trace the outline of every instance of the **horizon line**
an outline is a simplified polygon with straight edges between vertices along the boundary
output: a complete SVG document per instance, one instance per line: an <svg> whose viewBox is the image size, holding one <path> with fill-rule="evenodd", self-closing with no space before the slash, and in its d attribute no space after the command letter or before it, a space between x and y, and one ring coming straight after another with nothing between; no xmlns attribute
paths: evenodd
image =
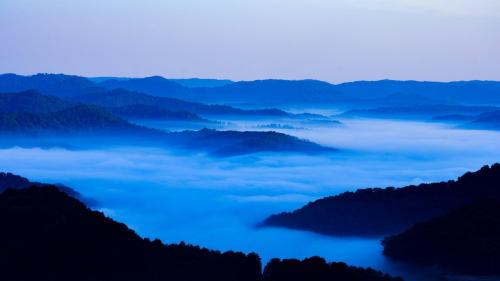
<svg viewBox="0 0 500 281"><path fill-rule="evenodd" d="M367 79L355 80L351 80L339 82L332 82L324 80L312 78L293 79L285 78L274 78L276 77L239 80L226 78L208 77L199 76L179 77L171 77L160 75L151 75L141 76L137 75L127 76L117 75L119 76L107 75L94 75L88 76L77 74L71 74L60 72L40 72L25 74L21 74L13 72L3 72L5 73L0 73L0 75L14 75L26 77L40 75L59 75L74 76L89 79L105 78L112 79L140 79L156 77L160 77L167 80L190 80L192 79L209 80L230 81L234 83L243 82L273 81L289 81L293 82L306 81L315 81L327 83L333 85L337 85L360 82L380 82L385 81L408 82L435 83L446 83L469 82L500 82L500 80L477 79L449 80L427 80L405 79L400 79L384 78L371 80Z"/></svg>

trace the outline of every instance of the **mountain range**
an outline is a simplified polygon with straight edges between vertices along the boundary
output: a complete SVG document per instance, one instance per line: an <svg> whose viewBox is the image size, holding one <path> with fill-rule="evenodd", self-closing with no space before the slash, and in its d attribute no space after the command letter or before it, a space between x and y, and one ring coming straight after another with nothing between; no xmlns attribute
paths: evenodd
<svg viewBox="0 0 500 281"><path fill-rule="evenodd" d="M78 102L97 105L110 108L128 106L143 105L157 107L171 111L185 111L200 115L211 116L245 116L257 118L258 117L288 117L293 115L278 109L268 109L246 110L224 105L212 105L195 102L189 102L174 98L160 97L133 91L121 89L121 88L110 90L103 90L99 88L93 88L86 93L81 95L74 96L71 100Z"/></svg>
<svg viewBox="0 0 500 281"><path fill-rule="evenodd" d="M29 146L43 144L47 146L67 146L75 148L81 146L86 147L101 144L123 145L132 144L151 145L169 148L204 152L214 156L221 156L225 157L262 152L319 153L337 151L334 149L321 146L312 142L284 134L271 131L265 132L257 132L221 131L205 129L197 131L168 132L137 125L124 119L120 116L143 118L146 116L152 118L168 118L172 120L178 117L183 120L192 120L200 122L209 121L186 112L171 112L164 110L152 109L148 106L127 106L108 108L78 103L66 103L58 99L28 91L16 94L0 94L0 133L4 136L11 136L1 140L2 144L7 144ZM3 95L14 105L1 107ZM40 107L33 111L29 111L36 103L40 103ZM25 98L34 97L33 101ZM19 99L13 99L17 94Z"/></svg>
<svg viewBox="0 0 500 281"><path fill-rule="evenodd" d="M280 116L285 117L291 115L281 110L275 109L247 110L241 109L225 105L211 105L195 102L189 102L175 98L148 94L149 91L156 86L155 81L160 80L160 85L168 85L168 92L173 94L163 96L175 96L174 91L189 92L190 90L176 83L160 77L153 77L142 79L137 79L139 85L153 85L146 87L145 91L140 92L133 90L137 87L130 86L131 90L127 90L122 87L102 87L112 82L127 82L136 85L129 80L106 80L100 83L94 83L83 77L58 74L39 74L31 76L23 76L12 74L4 74L0 76L0 93L4 93L23 92L31 90L35 90L42 94L61 98L67 101L88 103L108 107L115 107L133 105L139 105L158 106L171 111L187 111L195 114L241 116L263 117L276 116Z"/></svg>
<svg viewBox="0 0 500 281"><path fill-rule="evenodd" d="M166 81L172 81L159 77L147 77L140 81L134 78L133 83L125 81L117 81L120 83L100 82L115 87L140 91L157 95L176 97L194 101L226 103L241 103L265 105L308 104L365 105L382 105L386 106L430 104L450 104L479 105L500 104L500 83L493 81L480 81L438 82L382 80L378 81L358 81L339 84L334 85L326 82L314 80L264 80L235 82L217 87L196 88L189 91L174 89ZM152 81L148 85L140 86L147 81Z"/></svg>
<svg viewBox="0 0 500 281"><path fill-rule="evenodd" d="M187 87L176 81L157 76L143 78L119 79L115 78L92 80L82 77L57 74L39 74L31 76L21 76L13 74L0 75L0 92L13 92L31 89L37 89L46 94L62 96L75 96L90 88L125 89L163 97L178 98L189 101L198 102L245 104L264 106L297 105L311 104L344 106L361 105L373 107L382 106L396 106L430 104L477 105L485 106L490 105L500 105L500 82L492 81L467 81L445 82L407 81L384 80L376 81L359 81L337 84L314 80L271 80L244 81L217 85L208 85L204 87Z"/></svg>

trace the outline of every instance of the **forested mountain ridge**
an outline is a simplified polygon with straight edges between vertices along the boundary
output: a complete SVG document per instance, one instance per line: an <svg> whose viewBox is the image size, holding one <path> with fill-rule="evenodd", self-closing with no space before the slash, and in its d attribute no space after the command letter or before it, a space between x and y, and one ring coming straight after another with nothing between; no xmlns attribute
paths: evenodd
<svg viewBox="0 0 500 281"><path fill-rule="evenodd" d="M164 78L159 76L153 76L151 77L140 78L120 79L111 79L103 81L97 84L98 86L103 87L107 89L124 89L152 94L156 96L163 97L170 97L181 98L189 94L189 89L177 83Z"/></svg>
<svg viewBox="0 0 500 281"><path fill-rule="evenodd" d="M186 111L178 110L180 111L173 111L165 109L161 107L150 105L135 104L133 105L129 105L118 107L110 108L110 111L116 115L126 119L139 120L148 120L146 119L155 120L177 121L190 122L210 122L209 120L201 117L196 114Z"/></svg>
<svg viewBox="0 0 500 281"><path fill-rule="evenodd" d="M487 198L500 199L500 163L489 166L485 166L475 172L467 172L456 180L427 184L413 185L399 188L395 187L359 189L354 192L346 192L335 196L327 197L311 202L299 209L270 216L262 224L268 226L276 226L313 231L329 235L379 236L398 233L414 224L448 212L472 201Z"/></svg>
<svg viewBox="0 0 500 281"><path fill-rule="evenodd" d="M87 105L79 105L55 112L45 113L16 112L8 113L0 113L0 131L7 133L40 133L73 132L77 133L86 132L104 133L109 134L116 132L142 133L153 130L131 124L125 120L116 116L101 108Z"/></svg>
<svg viewBox="0 0 500 281"><path fill-rule="evenodd" d="M40 94L38 91L32 90L27 90L22 92L4 93L0 93L0 112L18 112L41 113L46 113L59 111L76 105L75 103L58 98L58 97Z"/></svg>
<svg viewBox="0 0 500 281"><path fill-rule="evenodd" d="M31 90L35 90L44 95L53 95L70 101L83 103L94 104L106 107L113 107L133 105L137 104L142 105L159 106L171 111L186 111L197 114L220 115L263 116L278 116L285 117L289 114L281 110L272 108L268 109L245 110L225 105L219 105L205 104L197 102L189 102L179 99L188 95L191 90L176 83L161 77L152 77L129 80L107 80L101 83L125 83L125 85L142 85L145 87L130 87L127 90L122 87L102 87L100 83L94 83L88 79L83 77L60 74L40 74L29 76L24 76L12 74L2 74L0 77L0 93L17 92L21 92ZM158 86L158 82L161 85L168 85L168 89L164 95L151 95L152 89ZM178 91L185 93L182 96L174 95ZM144 90L140 92L133 89L141 89Z"/></svg>
<svg viewBox="0 0 500 281"><path fill-rule="evenodd" d="M2 139L2 143L7 143L11 145L42 145L46 139L49 146L67 146L75 148L109 144L114 145L134 145L138 144L185 151L199 151L207 153L212 156L225 157L263 152L303 153L308 154L335 152L336 149L325 147L312 142L281 133L270 131L221 131L206 129L195 131L189 131L171 132L153 129L133 124L100 107L89 105L79 105L56 112L44 113L12 112L0 113L0 134L13 137Z"/></svg>
<svg viewBox="0 0 500 281"><path fill-rule="evenodd" d="M281 80L275 79L234 82L212 87L185 87L172 80L157 76L141 78L125 79L108 79L92 81L83 77L59 74L39 74L31 76L23 76L12 74L2 74L0 78L0 92L13 92L31 89L37 89L46 94L68 97L73 97L95 88L106 89L126 89L145 93L156 96L175 98L195 102L246 104L265 106L308 104L351 105L362 105L371 107L388 106L409 106L427 104L480 105L500 105L500 82L494 81L467 81L445 82L411 81L384 80L374 81L358 81L335 84L314 80Z"/></svg>
<svg viewBox="0 0 500 281"><path fill-rule="evenodd" d="M396 260L431 266L439 266L457 273L488 275L500 274L500 200L486 199L477 201L445 214L415 225L401 233L393 236L387 237L383 240L384 255Z"/></svg>
<svg viewBox="0 0 500 281"><path fill-rule="evenodd" d="M0 75L0 92L18 92L30 90L37 90L46 95L53 95L61 97L71 97L82 93L89 88L95 87L95 84L83 77L71 75L59 74L40 74L42 73L30 76L24 76L13 74L4 74Z"/></svg>
<svg viewBox="0 0 500 281"><path fill-rule="evenodd" d="M3 250L0 253L0 277L4 280L179 280L258 280L260 276L260 260L256 254L247 255L231 252L222 253L184 244L172 245L165 245L158 240L142 239L123 224L115 222L99 212L90 210L78 201L52 187L32 187L24 190L8 190L0 194L0 220L3 230L0 234L0 243Z"/></svg>
<svg viewBox="0 0 500 281"><path fill-rule="evenodd" d="M247 116L251 117L266 116L288 117L290 114L278 109L269 109L245 110L224 105L212 105L194 102L188 102L180 99L154 96L138 92L121 89L115 89L107 91L97 90L96 89L75 97L72 99L79 102L113 108L134 105L142 105L160 107L172 111L185 111L201 115L215 116L220 115Z"/></svg>
<svg viewBox="0 0 500 281"><path fill-rule="evenodd" d="M238 155L250 154L260 152L283 152L312 154L337 152L338 150L334 148L325 147L309 141L281 133L270 131L265 132L243 131L220 131L208 129L203 129L198 131L190 131L174 132L170 133L169 143L178 147L191 149L198 147L202 144L205 146L213 148L211 155L224 157Z"/></svg>
<svg viewBox="0 0 500 281"><path fill-rule="evenodd" d="M94 199L88 198L84 196L72 188L61 184L52 184L52 185L44 183L36 182L31 181L24 177L10 173L0 172L0 193L8 189L25 189L32 186L42 187L53 186L72 197L76 198L81 201L90 206L94 206L98 203Z"/></svg>

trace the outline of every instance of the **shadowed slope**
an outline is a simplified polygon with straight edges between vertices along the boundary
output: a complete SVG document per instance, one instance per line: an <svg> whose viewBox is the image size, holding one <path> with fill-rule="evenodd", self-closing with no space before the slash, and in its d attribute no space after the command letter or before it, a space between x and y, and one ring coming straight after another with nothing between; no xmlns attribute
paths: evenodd
<svg viewBox="0 0 500 281"><path fill-rule="evenodd" d="M428 221L415 225L400 234L385 238L383 242L385 255L398 260L428 265L438 265L456 272L471 274L500 274L500 200L482 200L463 207L445 215L433 218Z"/></svg>
<svg viewBox="0 0 500 281"><path fill-rule="evenodd" d="M13 74L4 74L0 76L0 92L19 92L34 89L48 95L53 95L61 97L69 97L77 95L83 92L84 90L96 86L91 81L83 77L70 75L58 74L38 74L30 76L24 76Z"/></svg>
<svg viewBox="0 0 500 281"><path fill-rule="evenodd" d="M169 143L182 148L193 149L201 146L211 147L211 155L224 157L262 152L283 152L312 154L321 153L336 152L336 149L325 147L309 141L281 133L271 131L267 132L239 131L220 131L208 129L204 129L199 131L187 131L170 133Z"/></svg>
<svg viewBox="0 0 500 281"><path fill-rule="evenodd" d="M31 90L27 90L27 91L11 93L0 93L0 112L19 112L42 113L46 113L58 111L74 106L75 104L61 99L54 96L41 95L38 91Z"/></svg>
<svg viewBox="0 0 500 281"><path fill-rule="evenodd" d="M158 240L143 239L125 225L114 221L99 212L90 210L77 200L51 186L43 186L17 190L9 189L0 194L0 223L2 227L0 234L0 279L16 281L34 280L45 281L64 281L68 280L85 281L98 280L115 281L141 280L148 281L203 281L314 281L337 280L362 281L402 281L374 270L348 266L343 263L335 263L327 264L322 258L314 257L301 261L272 259L262 273L260 259L255 253L246 254L230 251L223 253L181 243L166 245Z"/></svg>
<svg viewBox="0 0 500 281"><path fill-rule="evenodd" d="M160 107L172 111L186 111L202 115L216 116L218 115L249 116L254 117L261 116L268 117L272 116L277 117L289 117L288 113L278 109L245 110L223 105L211 105L194 102L189 102L182 100L173 98L159 97L137 92L120 89L115 89L109 91L95 90L74 98L77 101L107 107L118 107L134 105L143 105Z"/></svg>
<svg viewBox="0 0 500 281"><path fill-rule="evenodd" d="M369 268L365 269L349 266L347 264L340 262L327 263L323 258L317 257L311 257L301 261L296 259L286 259L282 260L278 259L273 259L265 266L263 276L263 281L303 281L307 280L324 281L333 281L335 280L344 281L404 281L400 278L395 278L381 272Z"/></svg>
<svg viewBox="0 0 500 281"><path fill-rule="evenodd" d="M182 98L189 93L189 89L173 81L164 78L159 76L153 76L151 77L140 78L120 79L111 79L98 83L99 86L109 89L125 89L133 91L137 91L142 92L161 97L169 97Z"/></svg>
<svg viewBox="0 0 500 281"><path fill-rule="evenodd" d="M6 132L33 133L70 132L76 133L87 132L103 133L110 134L114 131L131 132L145 132L146 129L133 125L122 119L98 107L85 105L80 105L50 113L40 114L26 112L4 113L0 114L0 131Z"/></svg>
<svg viewBox="0 0 500 281"><path fill-rule="evenodd" d="M26 178L16 175L9 173L0 172L0 193L8 189L24 189L33 186L43 187L52 186L47 184L36 182L32 182ZM61 191L75 198L77 198L89 206L93 206L97 204L95 200L81 196L83 195L71 188L61 184L55 184L57 185L52 185Z"/></svg>
<svg viewBox="0 0 500 281"><path fill-rule="evenodd" d="M460 177L455 181L442 182L397 188L390 187L383 189L379 188L361 189L354 192L346 192L339 195L328 197L309 203L300 209L271 216L264 221L264 225L271 226L279 226L307 230L332 235L377 236L396 233L405 229L413 224L447 212L469 202L483 198L495 198L500 199L500 164L495 164L490 167L486 166L475 172L469 172Z"/></svg>
<svg viewBox="0 0 500 281"><path fill-rule="evenodd" d="M216 281L233 280L252 281L260 279L260 262L258 256L230 252L222 253L185 245L164 245L159 240L152 241L141 238L123 224L115 222L99 212L89 210L81 203L54 188L46 187L34 187L22 190L8 190L0 195L0 223L2 227L0 234L0 276L2 280L171 280L211 280Z"/></svg>
<svg viewBox="0 0 500 281"><path fill-rule="evenodd" d="M135 125L99 107L86 105L80 105L57 112L36 114L24 112L6 113L0 113L0 133L7 137L1 141L8 146L19 145L37 146L41 145L50 146L90 147L109 144L114 145L143 145L205 152L211 155L224 157L261 152L279 152L302 153L308 154L335 151L335 149L329 148L285 134L274 132L258 132L220 131L205 129L197 131L168 132ZM49 143L44 143L45 139Z"/></svg>

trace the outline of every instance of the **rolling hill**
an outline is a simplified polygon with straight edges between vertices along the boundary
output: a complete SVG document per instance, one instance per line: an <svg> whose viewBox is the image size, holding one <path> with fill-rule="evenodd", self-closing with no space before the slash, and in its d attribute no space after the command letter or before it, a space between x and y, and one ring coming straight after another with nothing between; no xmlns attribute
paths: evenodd
<svg viewBox="0 0 500 281"><path fill-rule="evenodd" d="M500 200L480 200L424 222L415 225L399 234L383 239L384 255L393 259L423 265L442 267L453 272L463 274L500 275Z"/></svg>
<svg viewBox="0 0 500 281"><path fill-rule="evenodd" d="M467 81L445 82L409 81L386 80L374 81L359 81L337 84L314 80L279 80L275 79L251 81L245 81L201 87L182 87L182 81L176 81L157 76L142 78L95 79L91 80L82 77L59 74L39 74L31 76L23 76L12 74L2 74L0 78L0 92L13 92L36 89L45 94L67 97L73 97L94 88L105 89L126 89L163 97L178 98L194 102L245 104L250 104L262 107L289 105L331 105L349 107L359 106L370 107L396 107L432 104L475 105L481 106L500 105L500 82L492 81ZM189 83L202 80L183 81Z"/></svg>
<svg viewBox="0 0 500 281"><path fill-rule="evenodd" d="M129 120L162 120L171 121L194 122L210 122L210 121L195 114L187 111L171 111L158 106L137 104L122 106L120 107L110 108L110 111L116 115Z"/></svg>
<svg viewBox="0 0 500 281"><path fill-rule="evenodd" d="M306 140L301 139L281 133L271 131L267 132L242 131L220 131L208 129L204 129L197 131L193 131L171 132L167 143L185 149L199 149L200 145L212 148L209 153L214 156L224 157L262 152L302 153L307 154L329 153L336 152L336 149L322 146Z"/></svg>
<svg viewBox="0 0 500 281"><path fill-rule="evenodd" d="M176 244L164 244L159 239L152 240L140 237L125 225L106 217L103 213L89 209L82 203L52 186L34 186L21 190L8 189L0 194L0 222L2 229L0 233L0 279L4 280L77 281L105 280L110 281L118 280L123 281L141 280L148 281L168 280L191 281L199 280L214 281L279 281L284 280L305 281L342 280L373 281L399 281L403 280L374 270L348 266L342 262L326 263L324 259L316 257L301 261L274 259L266 265L263 273L259 256L253 253L246 254L231 251L221 252L182 243Z"/></svg>
<svg viewBox="0 0 500 281"><path fill-rule="evenodd" d="M93 91L74 98L75 101L107 107L119 107L135 105L142 105L159 107L171 111L186 111L204 116L237 116L260 117L287 117L291 114L278 109L245 110L223 105L211 105L194 102L189 102L173 98L159 97L132 91L120 89L107 91Z"/></svg>
<svg viewBox="0 0 500 281"><path fill-rule="evenodd" d="M468 123L464 125L465 127L470 128L479 129L500 130L500 110L495 110L497 111L487 112L479 115L474 118Z"/></svg>
<svg viewBox="0 0 500 281"><path fill-rule="evenodd" d="M84 77L61 74L38 74L30 76L24 76L13 74L2 74L0 77L0 92L18 92L30 90L37 90L42 93L48 95L52 95L62 97L71 97L82 93L86 89L94 87L96 85Z"/></svg>
<svg viewBox="0 0 500 281"><path fill-rule="evenodd" d="M157 240L143 239L123 224L114 221L106 217L102 213L88 209L84 204L53 187L32 187L20 190L9 189L0 194L0 221L3 230L0 234L0 247L4 250L0 251L0 279L5 280L174 280L257 280L260 276L260 260L257 255L228 252L223 253L183 244L166 245Z"/></svg>
<svg viewBox="0 0 500 281"><path fill-rule="evenodd" d="M32 113L26 112L0 113L0 131L6 133L22 133L35 134L39 133L43 134L58 133L89 133L110 134L123 132L132 133L146 133L148 130L132 124L98 107L86 105L78 105L60 111L48 113Z"/></svg>
<svg viewBox="0 0 500 281"><path fill-rule="evenodd" d="M18 190L21 189L25 189L33 186L40 187L45 187L50 186L54 187L72 197L76 198L81 201L90 206L94 206L98 203L94 200L89 198L84 197L83 195L71 188L61 184L50 185L45 183L33 182L21 176L16 175L9 173L0 172L0 193L8 189L14 189Z"/></svg>
<svg viewBox="0 0 500 281"><path fill-rule="evenodd" d="M132 91L147 93L155 96L164 97L173 97L181 99L189 93L189 89L177 83L159 76L153 76L151 77L141 78L119 79L113 79L105 80L97 84L99 86L108 89L126 89Z"/></svg>
<svg viewBox="0 0 500 281"><path fill-rule="evenodd" d="M263 152L279 152L302 153L310 154L336 151L335 149L324 147L314 143L281 133L273 132L257 132L221 131L205 129L197 131L167 132L153 129L133 124L102 108L90 105L78 105L57 112L43 113L16 112L12 113L0 113L0 132L4 137L0 143L8 146L19 145L38 146L36 145L70 147L74 148L89 147L109 144L116 145L143 145L197 152L203 152L213 156L225 157Z"/></svg>
<svg viewBox="0 0 500 281"><path fill-rule="evenodd" d="M76 105L71 102L63 100L55 96L43 95L37 91L33 90L26 90L26 91L10 93L0 93L0 112L18 112L41 113L46 113L59 111L71 107Z"/></svg>
<svg viewBox="0 0 500 281"><path fill-rule="evenodd" d="M359 189L354 192L346 192L335 196L327 197L311 202L299 209L270 216L262 224L266 226L273 226L307 230L329 235L378 236L398 233L416 223L424 221L438 215L442 215L465 204L485 198L500 199L500 164L496 163L490 167L486 166L475 172L466 173L455 181L442 182L408 186L399 188L389 187L384 189L380 188Z"/></svg>

